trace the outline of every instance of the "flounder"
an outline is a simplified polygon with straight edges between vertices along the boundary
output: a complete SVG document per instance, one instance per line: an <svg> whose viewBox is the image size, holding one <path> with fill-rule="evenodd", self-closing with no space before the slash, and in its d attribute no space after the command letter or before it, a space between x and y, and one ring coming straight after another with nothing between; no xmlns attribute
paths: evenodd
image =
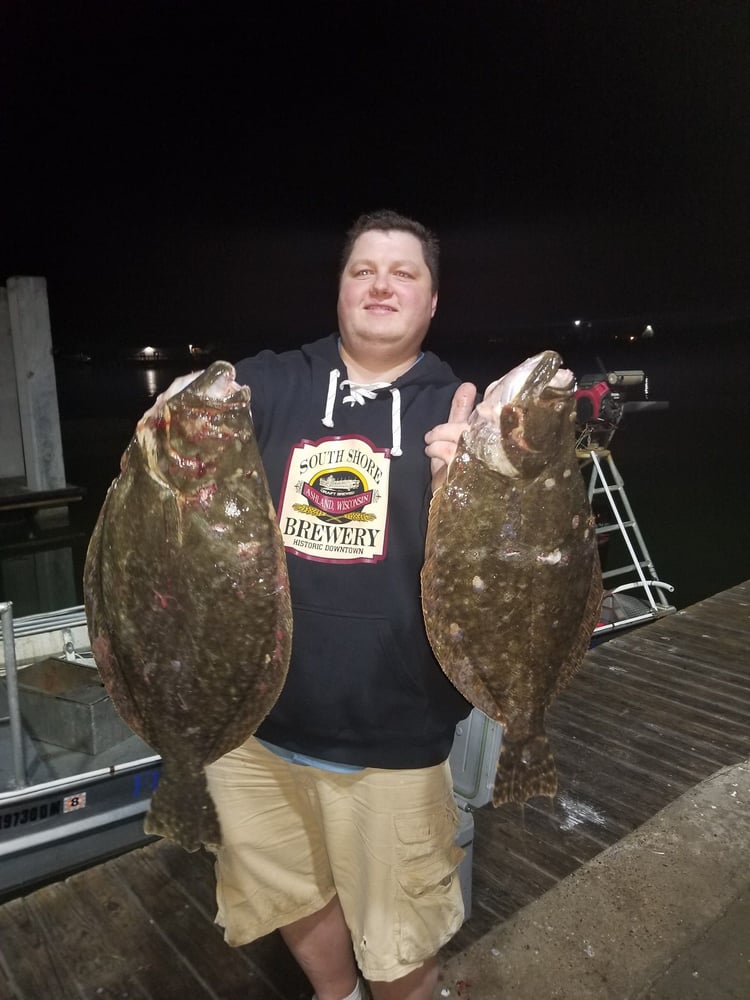
<svg viewBox="0 0 750 1000"><path fill-rule="evenodd" d="M170 838L188 850L222 843L218 818L206 785L204 766L248 739L275 703L287 674L291 644L292 623L285 553L254 433L248 388L237 385L233 366L219 360L167 401L161 400L142 418L121 461L121 472L109 489L89 544L84 569L84 599L93 654L101 677L120 716L163 757L162 774L145 821L145 832Z"/></svg>
<svg viewBox="0 0 750 1000"><path fill-rule="evenodd" d="M475 707L505 726L493 793L493 803L522 802L535 795L555 795L558 777L544 728L544 711L581 665L598 617L602 588L594 521L575 453L573 377L556 352L546 351L527 360L490 386L473 412L448 471L446 483L436 491L431 502L422 579L422 600L427 633L442 670Z"/></svg>

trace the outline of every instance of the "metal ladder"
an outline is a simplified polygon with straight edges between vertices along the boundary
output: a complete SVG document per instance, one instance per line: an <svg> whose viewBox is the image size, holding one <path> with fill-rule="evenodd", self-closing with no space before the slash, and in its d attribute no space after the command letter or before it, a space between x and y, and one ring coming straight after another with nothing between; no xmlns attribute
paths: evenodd
<svg viewBox="0 0 750 1000"><path fill-rule="evenodd" d="M633 626L675 612L676 608L670 602L666 593L673 593L674 587L660 580L626 493L623 480L608 448L593 447L578 451L578 456L584 465L591 461L591 470L588 481L588 497L592 505L595 497L605 497L608 507L606 511L607 523L597 524L596 530L597 536L616 534L622 539L629 560L622 565L604 570L601 574L606 585L600 620L594 634ZM625 578L618 586L606 590L608 581L614 578Z"/></svg>

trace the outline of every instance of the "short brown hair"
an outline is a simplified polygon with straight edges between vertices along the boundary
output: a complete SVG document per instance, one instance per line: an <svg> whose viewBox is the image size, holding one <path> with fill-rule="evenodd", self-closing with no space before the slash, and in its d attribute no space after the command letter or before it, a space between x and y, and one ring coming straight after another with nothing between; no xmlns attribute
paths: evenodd
<svg viewBox="0 0 750 1000"><path fill-rule="evenodd" d="M362 214L355 221L347 233L341 256L339 274L343 273L355 242L363 233L370 231L401 231L411 233L420 241L425 262L430 272L433 292L438 291L439 275L439 240L435 233L422 224L393 210L385 209L378 211Z"/></svg>

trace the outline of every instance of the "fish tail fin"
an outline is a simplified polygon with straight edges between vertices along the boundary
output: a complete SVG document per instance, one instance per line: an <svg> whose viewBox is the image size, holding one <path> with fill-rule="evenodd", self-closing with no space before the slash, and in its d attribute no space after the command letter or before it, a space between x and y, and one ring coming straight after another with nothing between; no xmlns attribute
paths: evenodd
<svg viewBox="0 0 750 1000"><path fill-rule="evenodd" d="M161 776L152 797L150 806L144 822L145 834L163 837L173 841L189 852L197 851L203 844L216 847L221 844L220 824L214 803L209 793L204 770L194 771L177 770L163 762Z"/></svg>
<svg viewBox="0 0 750 1000"><path fill-rule="evenodd" d="M517 802L522 803L535 796L553 797L557 790L557 774L553 756L547 737L543 734L535 736L523 743L515 744L504 739L499 757L493 792L493 803L495 807L507 802Z"/></svg>

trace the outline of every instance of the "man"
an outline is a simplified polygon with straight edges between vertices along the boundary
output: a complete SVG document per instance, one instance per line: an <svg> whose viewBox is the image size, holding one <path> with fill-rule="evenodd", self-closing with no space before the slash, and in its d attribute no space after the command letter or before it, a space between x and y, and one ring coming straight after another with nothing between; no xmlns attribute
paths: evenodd
<svg viewBox="0 0 750 1000"><path fill-rule="evenodd" d="M206 769L224 838L216 858L218 917L230 945L242 945L277 928L311 982L318 1000L355 1000L363 996L357 966L369 983L374 1000L430 1000L438 978L437 952L462 924L463 910L457 869L462 853L455 844L457 820L447 760L456 725L472 708L442 674L427 641L421 614L419 579L430 496L443 479L475 399L474 385L459 383L449 367L421 347L438 302L438 243L432 232L413 220L385 210L359 218L350 232L343 254L338 299L338 334L280 355L267 351L237 364L237 381L251 386L253 419L287 551L294 613L293 650L288 678L279 700L253 738Z"/></svg>

